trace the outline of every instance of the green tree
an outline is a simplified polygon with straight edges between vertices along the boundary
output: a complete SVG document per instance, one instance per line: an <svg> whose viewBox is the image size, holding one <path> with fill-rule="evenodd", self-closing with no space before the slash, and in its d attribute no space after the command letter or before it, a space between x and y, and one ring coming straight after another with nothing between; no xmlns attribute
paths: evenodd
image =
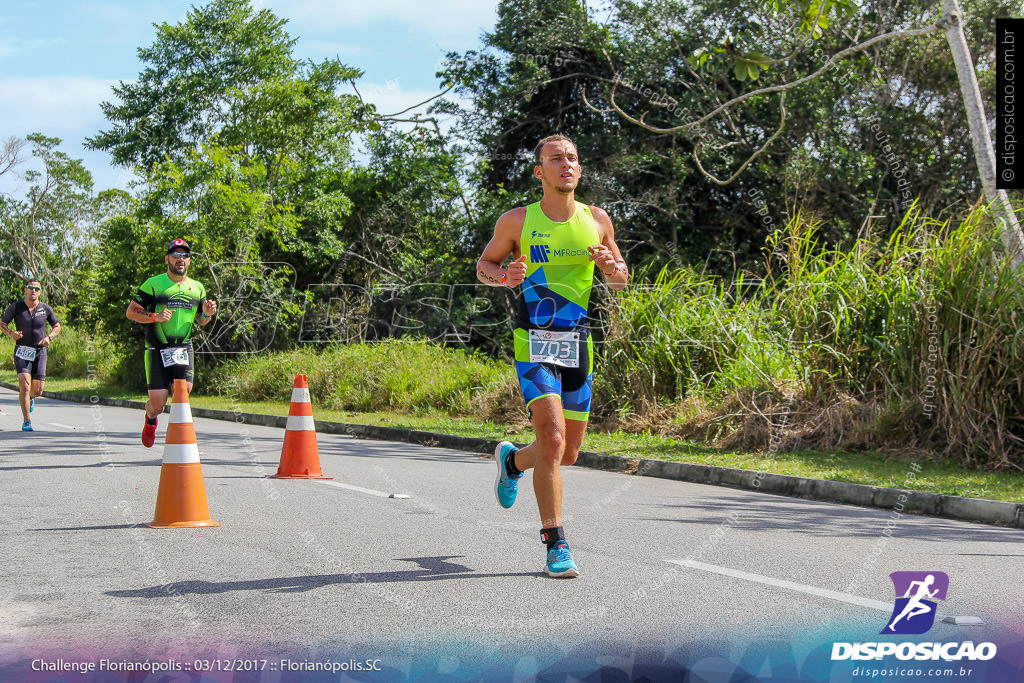
<svg viewBox="0 0 1024 683"><path fill-rule="evenodd" d="M612 2L599 23L580 4L542 0L510 0L500 5L498 22L479 50L451 56L443 74L473 104L463 110L457 132L479 165L475 180L482 190L478 200L491 222L502 209L535 196L529 153L536 138L558 129L572 135L585 162L580 197L609 209L630 261L708 263L716 272L730 272L737 266L760 269L764 239L798 209L827 218L821 234L829 243L851 243L863 229L889 234L915 197L926 216L949 217L982 191L967 129L961 125L963 103L941 31L931 26L914 40L879 41L830 65L817 79L785 91L749 97L700 122L706 113L753 90L782 84L819 70L832 56L873 36L926 24L934 14L934 3L869 2L851 13L852 3L828 3L827 14L800 12L797 4L728 0ZM991 92L991 22L1008 11L1006 0L976 2L964 25L969 45L980 57L983 92ZM583 87L595 109L581 110L578 89ZM482 218L479 234L489 235L490 225ZM614 112L613 102L635 122Z"/></svg>
<svg viewBox="0 0 1024 683"><path fill-rule="evenodd" d="M117 278L102 278L102 286L113 300L126 300L143 275L163 266L156 257L169 239L184 235L197 253L192 270L225 304L208 340L221 350L254 350L283 339L281 333L295 326L302 304L294 289L319 280L345 250L344 221L353 207L347 193L351 177L350 140L362 127L359 99L338 93L340 86L360 73L331 59L317 64L293 58L294 41L284 29L285 22L268 10L256 11L247 0L215 0L190 12L184 23L158 26L155 44L139 51L145 68L135 83L122 83L113 90L121 102L104 104L104 111L114 127L89 140L93 147L109 151L117 162L135 167L141 179L138 196L107 222L103 235L105 250L118 253L124 267ZM108 324L127 331L127 324L111 314Z"/></svg>
<svg viewBox="0 0 1024 683"><path fill-rule="evenodd" d="M949 150L948 139L969 137L963 148L973 149L974 177L1004 224L1004 238L1012 259L1022 261L1024 241L1005 192L995 190L994 159L977 78L964 28L971 31L957 0L944 0L939 8L930 3L865 2L863 7L850 0L778 0L768 3L737 3L707 25L705 40L689 53L672 55L659 65L673 87L705 92L706 98L687 122L666 121L649 107L621 107L616 97L621 78L604 95L598 113L616 112L626 120L653 133L698 135L693 154L699 164L708 147L738 146L746 152L740 164L717 164L727 169L720 177L700 166L709 180L725 186L735 180L777 143L787 124L786 98L803 87L829 90L828 79L849 59L859 79L842 81L851 102L866 94L874 95L875 113L887 105L912 124L926 119L932 128L925 159L968 157L960 150ZM775 131L763 126L760 135L749 136L740 128L756 119L748 111L766 98L777 101L780 113ZM692 25L693 6L661 1L658 6L663 22L674 28L682 24ZM850 124L848 113L845 128L833 143L841 147L849 137L868 137L865 125ZM1012 10L1008 3L983 3L982 14L989 19ZM949 123L966 109L969 125L966 131L950 130ZM981 35L982 46L990 36L988 21L974 21L974 33ZM917 192L927 199L949 183L936 182L935 186L925 185ZM893 178L889 190L904 195L904 183ZM960 99L960 106L948 117L950 100ZM909 38L920 42L909 48L898 43ZM946 50L933 43L945 36ZM829 114L845 112L834 104ZM803 148L804 158L818 150ZM948 165L941 165L939 173L949 173ZM863 121L865 109L861 101L859 116ZM904 58L894 65L892 54ZM863 58L873 54L873 65ZM936 125L945 134L934 135ZM934 148L948 147L936 155ZM877 122L869 130L878 132Z"/></svg>
<svg viewBox="0 0 1024 683"><path fill-rule="evenodd" d="M23 200L0 195L0 250L4 255L0 268L12 279L17 280L29 276L40 278L46 284L48 300L55 305L67 305L79 290L75 275L85 264L85 250L92 241L91 232L97 221L98 202L93 193L92 177L80 159L73 159L58 149L61 139L34 133L26 137L33 155L42 166L25 171L23 178L30 186ZM5 171L14 168L21 145L9 144Z"/></svg>
<svg viewBox="0 0 1024 683"><path fill-rule="evenodd" d="M219 132L225 145L252 143L252 129L260 123L251 117L260 113L249 108L266 88L254 87L292 79L300 65L290 54L294 42L283 29L286 22L267 10L256 11L248 0L215 0L204 6L192 9L183 23L155 25L157 36L155 43L137 51L144 68L136 81L122 82L112 90L119 101L102 103L103 113L113 126L87 141L92 148L110 152L116 164L147 169L169 157L178 161Z"/></svg>
<svg viewBox="0 0 1024 683"><path fill-rule="evenodd" d="M535 200L537 189L532 173L532 148L538 139L557 130L570 134L579 147L585 170L578 197L607 209L617 227L617 240L634 267L647 261L701 263L709 260L716 271L732 270L737 259L748 264L758 258L766 231L754 202L746 199L749 190L766 188L775 212L784 207L780 192L770 190L784 175L786 156L782 151L764 155L745 180L730 187L717 186L701 173L690 153L692 141L684 136L659 135L625 122L618 114L589 111L580 96L581 91L609 90L619 78L632 79L634 87L619 89L618 96L638 107L656 101L674 117L682 117L701 93L666 88L666 64L682 43L698 41L703 23L679 24L667 32L660 4L613 3L608 21L599 26L580 3L551 0L511 0L501 3L496 28L485 36L483 49L451 56L443 74L472 105L463 109L456 132L466 141L467 153L479 161L475 181L483 190L477 201L488 207L478 231L485 240L497 215L511 205ZM778 107L759 104L753 128L778 118ZM717 152L726 160L739 159L739 145L728 145ZM706 0L698 5L711 22L720 4Z"/></svg>

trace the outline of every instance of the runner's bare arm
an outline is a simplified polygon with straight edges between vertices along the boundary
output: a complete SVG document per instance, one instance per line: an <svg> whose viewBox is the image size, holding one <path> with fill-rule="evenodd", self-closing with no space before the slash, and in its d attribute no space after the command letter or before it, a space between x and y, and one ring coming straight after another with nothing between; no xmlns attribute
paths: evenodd
<svg viewBox="0 0 1024 683"><path fill-rule="evenodd" d="M0 332L14 339L19 339L23 336L22 333L16 330L12 330L8 327L7 323L0 321Z"/></svg>
<svg viewBox="0 0 1024 683"><path fill-rule="evenodd" d="M197 316L200 326L204 326L210 323L213 315L215 315L217 311L217 304L215 300L210 300L206 299L203 302L200 314Z"/></svg>
<svg viewBox="0 0 1024 683"><path fill-rule="evenodd" d="M61 330L61 326L59 322L53 326L48 334L41 340L40 345L43 346L48 346L59 334Z"/></svg>
<svg viewBox="0 0 1024 683"><path fill-rule="evenodd" d="M591 211L598 225L602 244L591 247L592 259L603 274L610 289L621 290L625 288L629 275L625 262L614 238L614 229L611 220L606 211L596 206L591 206Z"/></svg>
<svg viewBox="0 0 1024 683"><path fill-rule="evenodd" d="M483 283L492 286L518 286L525 280L527 268L524 256L520 255L520 238L526 213L525 208L520 207L505 213L496 222L494 235L487 245L477 265L477 277ZM505 269L502 263L511 255L516 259Z"/></svg>
<svg viewBox="0 0 1024 683"><path fill-rule="evenodd" d="M168 308L154 315L148 312L136 301L131 301L126 311L126 316L128 319L141 324L150 324L156 322L166 322L170 320L173 312Z"/></svg>

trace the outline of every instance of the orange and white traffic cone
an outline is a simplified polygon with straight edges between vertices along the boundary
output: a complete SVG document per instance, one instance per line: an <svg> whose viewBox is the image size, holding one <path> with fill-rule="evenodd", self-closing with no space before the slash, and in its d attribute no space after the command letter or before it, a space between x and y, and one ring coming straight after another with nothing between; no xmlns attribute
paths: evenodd
<svg viewBox="0 0 1024 683"><path fill-rule="evenodd" d="M186 379L175 379L173 385L173 399L167 431L154 520L147 525L154 528L221 526L210 517L194 427L190 408Z"/></svg>
<svg viewBox="0 0 1024 683"><path fill-rule="evenodd" d="M306 374L297 374L295 378L281 457L278 472L271 478L300 478L333 479L323 475L320 464L312 408Z"/></svg>

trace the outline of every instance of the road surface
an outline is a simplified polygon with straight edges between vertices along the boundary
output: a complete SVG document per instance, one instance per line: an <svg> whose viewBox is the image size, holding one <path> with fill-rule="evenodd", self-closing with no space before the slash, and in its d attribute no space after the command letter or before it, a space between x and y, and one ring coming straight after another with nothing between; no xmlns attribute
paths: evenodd
<svg viewBox="0 0 1024 683"><path fill-rule="evenodd" d="M581 678L595 667L671 679L685 669L712 672L697 680L729 680L729 672L745 670L769 680L853 680L828 658L834 642L880 641L895 598L890 571L944 571L950 578L949 595L937 608L941 616L978 616L985 625L959 626L938 621L928 633L910 640L998 642L1002 659L1017 667L1022 634L1024 531L999 528L574 467L564 469L564 524L582 575L576 580L553 580L542 574L544 552L529 474L514 508L505 512L493 500L494 462L485 456L451 450L318 434L321 465L331 481L266 479L278 466L283 430L196 418L195 422L211 515L222 527L156 530L140 525L152 519L159 478L166 414L152 450L139 443L142 411L39 399L32 434L22 433L16 393L0 389L0 679L17 680L42 662L171 662L196 668L234 659L267 660L260 671L244 675L221 672L216 680L288 680L291 663L334 662L333 681L364 664L378 679L527 677L536 674ZM321 680L306 671L300 680Z"/></svg>

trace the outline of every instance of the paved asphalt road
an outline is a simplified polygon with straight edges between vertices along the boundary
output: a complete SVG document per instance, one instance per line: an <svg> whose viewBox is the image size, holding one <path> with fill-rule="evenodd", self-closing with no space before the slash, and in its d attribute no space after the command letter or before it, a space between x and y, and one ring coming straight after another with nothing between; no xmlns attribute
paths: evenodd
<svg viewBox="0 0 1024 683"><path fill-rule="evenodd" d="M197 418L196 425L211 514L220 528L154 530L139 525L153 518L166 416L152 450L140 445L141 411L39 400L32 434L23 434L15 393L0 389L0 679L17 679L31 658L94 661L101 657L179 661L254 657L320 661L377 658L391 677L483 677L485 672L569 671L581 661L629 671L638 662L728 672L739 662L750 672L825 668L833 641L876 641L894 601L890 571L935 570L949 574L951 588L939 614L981 617L985 626L939 624L915 640L996 640L1015 666L1022 638L1024 532L852 507L577 468L564 468L566 528L582 577L572 580L551 580L541 572L544 555L532 487L525 478L516 507L505 512L494 502L494 460L465 452L319 434L321 464L333 482L268 480L262 475L275 472L284 431ZM250 680L281 680L266 671Z"/></svg>

